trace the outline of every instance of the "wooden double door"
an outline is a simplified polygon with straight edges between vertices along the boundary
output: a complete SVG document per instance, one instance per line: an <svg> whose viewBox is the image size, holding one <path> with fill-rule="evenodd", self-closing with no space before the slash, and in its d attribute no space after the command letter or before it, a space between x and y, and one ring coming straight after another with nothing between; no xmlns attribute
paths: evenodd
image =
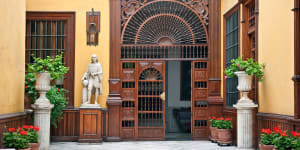
<svg viewBox="0 0 300 150"><path fill-rule="evenodd" d="M120 117L121 121L120 127L121 139L133 139L156 140L164 140L166 127L165 118L166 114L165 93L166 89L165 84L166 79L165 72L165 61L121 61L121 69L122 91L121 89L122 104ZM206 100L207 96L207 62L203 61L191 61L192 68L191 79L191 132L192 138L207 138L208 134L207 130L208 122L207 104Z"/></svg>

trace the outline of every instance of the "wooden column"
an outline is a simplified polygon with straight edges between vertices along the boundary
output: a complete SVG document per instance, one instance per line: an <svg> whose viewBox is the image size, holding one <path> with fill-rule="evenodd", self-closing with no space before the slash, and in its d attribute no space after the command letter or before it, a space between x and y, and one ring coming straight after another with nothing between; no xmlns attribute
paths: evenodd
<svg viewBox="0 0 300 150"><path fill-rule="evenodd" d="M208 96L209 110L210 115L217 115L217 116L221 115L222 111L223 100L220 95L221 93L220 88L221 90L221 36L221 1L219 0L210 0L209 3L209 33L209 38L208 42L209 52L209 58L210 62L209 69L209 85L208 83L209 92Z"/></svg>
<svg viewBox="0 0 300 150"><path fill-rule="evenodd" d="M121 55L120 45L120 0L110 0L110 57L109 84L109 94L107 102L108 110L108 131L106 139L108 141L119 141L120 139L120 108L122 101L121 103L120 92L121 87L120 80L120 53Z"/></svg>
<svg viewBox="0 0 300 150"><path fill-rule="evenodd" d="M294 118L296 119L300 119L300 22L299 24L300 18L299 11L300 4L300 0L295 0L294 3L294 25L294 42L294 75L292 79L293 79L294 83Z"/></svg>

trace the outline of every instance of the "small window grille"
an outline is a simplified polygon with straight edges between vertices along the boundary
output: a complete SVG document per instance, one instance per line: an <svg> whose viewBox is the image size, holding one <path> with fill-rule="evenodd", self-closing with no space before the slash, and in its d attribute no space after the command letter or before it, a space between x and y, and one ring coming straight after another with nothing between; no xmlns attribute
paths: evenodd
<svg viewBox="0 0 300 150"><path fill-rule="evenodd" d="M122 82L122 88L135 88L135 82Z"/></svg>
<svg viewBox="0 0 300 150"><path fill-rule="evenodd" d="M203 127L207 126L207 120L195 120L195 126L198 127Z"/></svg>
<svg viewBox="0 0 300 150"><path fill-rule="evenodd" d="M122 127L134 127L135 122L134 124L134 122L136 121L132 120L123 120L122 123Z"/></svg>
<svg viewBox="0 0 300 150"><path fill-rule="evenodd" d="M122 107L135 107L135 103L132 101L123 101L122 103Z"/></svg>
<svg viewBox="0 0 300 150"><path fill-rule="evenodd" d="M200 82L195 82L195 87L200 89L207 88L207 82L205 81L198 81Z"/></svg>
<svg viewBox="0 0 300 150"><path fill-rule="evenodd" d="M207 67L207 62L196 62L195 64L195 68L198 69L206 69Z"/></svg>
<svg viewBox="0 0 300 150"><path fill-rule="evenodd" d="M122 68L125 69L134 69L135 67L135 63L133 62L123 62L122 64Z"/></svg>
<svg viewBox="0 0 300 150"><path fill-rule="evenodd" d="M201 108L206 107L207 107L207 101L196 101L195 103L195 107L203 107Z"/></svg>

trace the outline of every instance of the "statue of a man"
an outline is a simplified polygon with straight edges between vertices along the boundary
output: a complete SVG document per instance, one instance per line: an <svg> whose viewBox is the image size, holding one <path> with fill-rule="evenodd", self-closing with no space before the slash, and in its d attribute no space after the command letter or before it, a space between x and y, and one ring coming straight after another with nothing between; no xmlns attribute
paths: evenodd
<svg viewBox="0 0 300 150"><path fill-rule="evenodd" d="M97 104L97 101L98 95L102 94L102 69L101 65L98 61L98 59L97 55L93 54L91 57L91 62L88 66L88 68L83 77L82 76L82 81L87 80L88 82L87 87L87 101L82 102L85 104L90 104L91 102L91 95L94 94L95 94L95 104ZM83 94L83 96L86 95L86 94ZM84 97L83 99L85 99Z"/></svg>

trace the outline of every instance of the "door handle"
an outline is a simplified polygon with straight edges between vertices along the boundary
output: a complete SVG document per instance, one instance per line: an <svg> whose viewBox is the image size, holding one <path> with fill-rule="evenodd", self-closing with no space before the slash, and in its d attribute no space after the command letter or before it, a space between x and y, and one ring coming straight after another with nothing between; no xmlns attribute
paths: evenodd
<svg viewBox="0 0 300 150"><path fill-rule="evenodd" d="M162 93L161 93L160 97L164 102L165 100L165 92L164 92Z"/></svg>

